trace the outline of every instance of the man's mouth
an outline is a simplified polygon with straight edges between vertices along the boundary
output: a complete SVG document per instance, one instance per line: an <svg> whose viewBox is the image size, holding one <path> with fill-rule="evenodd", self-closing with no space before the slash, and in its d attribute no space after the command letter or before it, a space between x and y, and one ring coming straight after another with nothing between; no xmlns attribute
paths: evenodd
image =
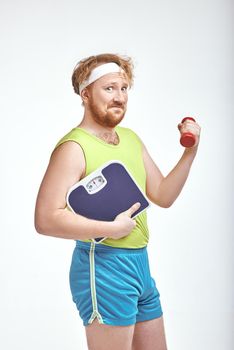
<svg viewBox="0 0 234 350"><path fill-rule="evenodd" d="M115 105L113 106L109 107L112 108L124 109L124 106Z"/></svg>

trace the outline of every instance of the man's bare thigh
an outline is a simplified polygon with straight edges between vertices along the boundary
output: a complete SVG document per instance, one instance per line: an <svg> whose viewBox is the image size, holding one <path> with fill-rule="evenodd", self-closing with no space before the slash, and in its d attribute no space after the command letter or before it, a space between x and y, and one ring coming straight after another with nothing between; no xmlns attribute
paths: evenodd
<svg viewBox="0 0 234 350"><path fill-rule="evenodd" d="M158 318L157 318L147 321L136 323L134 330L133 341L132 346L132 350L167 350L166 340L164 326L163 318L162 316Z"/></svg>
<svg viewBox="0 0 234 350"><path fill-rule="evenodd" d="M135 325L125 326L114 326L103 324L99 324L97 319L95 319L92 324L85 327L86 334L88 347L89 350L131 350L133 336L134 330Z"/></svg>

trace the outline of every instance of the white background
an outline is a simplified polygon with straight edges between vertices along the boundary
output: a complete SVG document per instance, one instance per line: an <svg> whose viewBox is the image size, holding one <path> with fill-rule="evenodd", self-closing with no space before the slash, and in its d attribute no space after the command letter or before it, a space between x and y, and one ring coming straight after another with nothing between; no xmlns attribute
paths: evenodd
<svg viewBox="0 0 234 350"><path fill-rule="evenodd" d="M147 213L151 237L149 248L151 268L161 294L169 350L232 350L234 339L233 236L232 232L233 190L232 180L233 172L233 64L233 2L225 0L104 1L26 0L19 1L1 0L0 7L1 62L0 67L1 85L0 89L1 141L1 174L0 319L1 327L0 348L6 350L50 349L65 350L87 349L83 326L71 298L68 281L68 275L74 242L38 235L35 231L33 223L34 208L37 192L48 162L50 154L58 139L79 123L82 117L82 109L79 97L73 93L71 82L72 70L78 60L93 54L111 52L130 55L135 63L135 84L130 93L128 112L121 125L134 129L145 143L152 157L165 175L171 170L182 154L177 126L182 117L189 115L195 116L202 127L202 136L199 150L188 180L181 195L170 209L162 209L153 205Z"/></svg>

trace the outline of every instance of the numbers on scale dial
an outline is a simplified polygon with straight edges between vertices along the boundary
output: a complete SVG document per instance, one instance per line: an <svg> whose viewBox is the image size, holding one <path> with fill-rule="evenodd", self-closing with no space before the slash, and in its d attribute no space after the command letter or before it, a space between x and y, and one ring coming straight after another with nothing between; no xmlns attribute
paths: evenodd
<svg viewBox="0 0 234 350"><path fill-rule="evenodd" d="M102 176L98 176L96 177L89 182L86 186L86 188L87 188L89 192L97 191L98 188L103 185L104 181L104 180Z"/></svg>

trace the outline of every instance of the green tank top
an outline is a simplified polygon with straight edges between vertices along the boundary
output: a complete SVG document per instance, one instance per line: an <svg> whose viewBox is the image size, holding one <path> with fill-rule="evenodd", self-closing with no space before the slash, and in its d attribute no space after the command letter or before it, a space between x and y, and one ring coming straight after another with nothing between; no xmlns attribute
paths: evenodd
<svg viewBox="0 0 234 350"><path fill-rule="evenodd" d="M128 128L116 126L115 130L119 138L119 144L115 145L109 144L81 128L74 128L60 140L56 146L57 147L63 143L69 141L73 141L79 144L83 150L86 163L85 177L88 175L99 167L104 163L111 160L119 160L124 164L144 194L146 191L146 175L142 155L142 144L135 132ZM147 222L147 214L145 210L136 217L136 225L129 235L118 240L115 240L108 238L101 243L108 246L123 248L141 248L147 245L149 238L149 232ZM90 242L90 240L85 240L85 242Z"/></svg>

